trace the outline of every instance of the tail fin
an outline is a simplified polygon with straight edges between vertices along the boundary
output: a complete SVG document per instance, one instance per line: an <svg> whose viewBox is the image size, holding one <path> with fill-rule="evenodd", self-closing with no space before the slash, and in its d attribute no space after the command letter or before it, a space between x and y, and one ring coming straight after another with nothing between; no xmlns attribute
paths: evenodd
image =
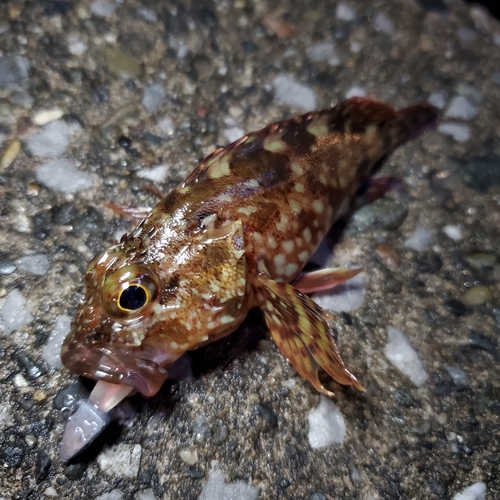
<svg viewBox="0 0 500 500"><path fill-rule="evenodd" d="M436 128L440 118L440 113L438 109L427 102L422 102L415 105L399 110L397 113L405 128L408 135L406 140L414 140L427 131Z"/></svg>

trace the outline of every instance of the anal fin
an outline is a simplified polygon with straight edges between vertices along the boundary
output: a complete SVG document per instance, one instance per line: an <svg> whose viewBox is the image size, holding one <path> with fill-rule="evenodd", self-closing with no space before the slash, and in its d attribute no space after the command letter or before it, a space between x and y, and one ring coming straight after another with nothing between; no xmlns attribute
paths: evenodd
<svg viewBox="0 0 500 500"><path fill-rule="evenodd" d="M309 297L291 285L279 283L261 274L257 279L257 286L263 298L263 303L258 305L264 310L266 321L273 339L282 353L292 364L300 374L310 382L318 391L330 395L334 395L324 387L319 380L318 375L319 366L325 371L337 382L344 385L353 385L360 390L364 390L360 383L346 368L339 354L334 340L333 333L326 319L326 313Z"/></svg>
<svg viewBox="0 0 500 500"><path fill-rule="evenodd" d="M341 268L328 268L301 274L293 284L293 287L303 293L311 293L329 290L345 282L363 271L363 268L358 268L347 269Z"/></svg>

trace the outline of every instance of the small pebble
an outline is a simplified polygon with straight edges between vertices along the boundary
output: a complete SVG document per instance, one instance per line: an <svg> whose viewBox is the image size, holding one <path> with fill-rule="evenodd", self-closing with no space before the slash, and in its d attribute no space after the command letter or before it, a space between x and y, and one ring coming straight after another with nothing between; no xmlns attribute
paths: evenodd
<svg viewBox="0 0 500 500"><path fill-rule="evenodd" d="M69 143L70 135L72 131L68 124L64 120L60 119L46 124L41 128L39 132L27 139L27 145L31 152L39 157L48 158L56 158L62 155L68 147Z"/></svg>
<svg viewBox="0 0 500 500"><path fill-rule="evenodd" d="M461 492L455 495L452 500L486 500L486 484L482 482L478 482L466 488Z"/></svg>
<svg viewBox="0 0 500 500"><path fill-rule="evenodd" d="M366 97L367 95L367 91L365 87L355 85L348 90L345 95L345 98L348 99L352 97Z"/></svg>
<svg viewBox="0 0 500 500"><path fill-rule="evenodd" d="M466 373L461 369L457 367L451 366L447 366L445 367L448 373L451 377L456 385L460 387L467 387L468 383L468 379Z"/></svg>
<svg viewBox="0 0 500 500"><path fill-rule="evenodd" d="M463 234L462 230L460 226L448 225L443 227L443 232L452 240L457 242L462 240L463 238Z"/></svg>
<svg viewBox="0 0 500 500"><path fill-rule="evenodd" d="M376 326L378 322L377 318L375 316L367 315L363 315L359 318L362 323L368 326Z"/></svg>
<svg viewBox="0 0 500 500"><path fill-rule="evenodd" d="M400 201L387 197L382 197L374 202L366 205L354 212L347 226L347 231L359 233L376 229L386 229L390 230L398 228L402 224L406 218L408 213L408 206Z"/></svg>
<svg viewBox="0 0 500 500"><path fill-rule="evenodd" d="M147 110L149 114L153 114L159 107L165 98L166 94L163 85L155 83L145 88L141 103L146 110Z"/></svg>
<svg viewBox="0 0 500 500"><path fill-rule="evenodd" d="M231 143L235 141L244 135L244 130L239 127L229 127L231 128L224 129L223 132L224 136L225 136L229 143Z"/></svg>
<svg viewBox="0 0 500 500"><path fill-rule="evenodd" d="M36 437L37 436L31 435L33 434L29 434L24 437L25 441L29 449L33 449L36 445L38 441Z"/></svg>
<svg viewBox="0 0 500 500"><path fill-rule="evenodd" d="M170 118L161 118L157 123L159 129L164 133L166 137L170 137L174 135L175 131L175 126L173 122Z"/></svg>
<svg viewBox="0 0 500 500"><path fill-rule="evenodd" d="M67 465L64 470L64 474L68 479L75 480L81 479L87 468L88 464L84 462L79 462Z"/></svg>
<svg viewBox="0 0 500 500"><path fill-rule="evenodd" d="M20 90L27 86L29 80L30 64L29 60L25 57L17 55L0 55L0 90Z"/></svg>
<svg viewBox="0 0 500 500"><path fill-rule="evenodd" d="M39 275L41 276L46 274L50 267L50 262L46 256L42 254L36 254L34 255L21 257L17 262L19 268L32 274Z"/></svg>
<svg viewBox="0 0 500 500"><path fill-rule="evenodd" d="M38 180L47 187L68 194L73 194L79 191L90 188L93 184L91 178L85 173L77 169L74 163L67 159L58 159L40 166L36 172L36 176Z"/></svg>
<svg viewBox="0 0 500 500"><path fill-rule="evenodd" d="M157 498L154 493L152 489L145 489L135 494L134 500L157 500Z"/></svg>
<svg viewBox="0 0 500 500"><path fill-rule="evenodd" d="M465 42L469 42L475 39L476 37L476 32L468 28L462 27L463 28L459 28L456 32L457 37L461 39L461 40Z"/></svg>
<svg viewBox="0 0 500 500"><path fill-rule="evenodd" d="M112 477L121 478L123 477L134 478L138 476L142 452L142 447L138 444L129 444L121 443L106 449L98 455L97 460L100 468L102 472Z"/></svg>
<svg viewBox="0 0 500 500"><path fill-rule="evenodd" d="M493 340L489 337L482 333L475 330L471 330L469 336L469 345L492 353L495 349L495 344Z"/></svg>
<svg viewBox="0 0 500 500"><path fill-rule="evenodd" d="M16 270L16 265L13 263L9 261L0 261L0 275L9 275L15 272Z"/></svg>
<svg viewBox="0 0 500 500"><path fill-rule="evenodd" d="M464 303L456 299L447 299L443 304L443 306L446 310L450 312L456 316L459 317L464 315L466 311L466 307Z"/></svg>
<svg viewBox="0 0 500 500"><path fill-rule="evenodd" d="M213 463L212 468L209 472L209 477L202 490L197 500L214 500L235 499L242 500L257 500L259 493L259 489L242 481L237 481L230 483L226 483L223 472L215 469L215 464Z"/></svg>
<svg viewBox="0 0 500 500"><path fill-rule="evenodd" d="M110 18L118 6L118 4L110 0L95 0L90 6L90 11L97 16Z"/></svg>
<svg viewBox="0 0 500 500"><path fill-rule="evenodd" d="M50 498L56 497L58 495L56 490L54 487L50 486L51 487L46 488L44 492L45 496L49 497Z"/></svg>
<svg viewBox="0 0 500 500"><path fill-rule="evenodd" d="M13 140L10 144L5 151L0 162L0 168L5 169L9 167L14 161L17 157L21 149L21 141L17 140Z"/></svg>
<svg viewBox="0 0 500 500"><path fill-rule="evenodd" d="M455 96L451 101L447 110L446 111L444 116L448 118L466 120L470 120L474 118L477 114L478 110L477 106L464 96Z"/></svg>
<svg viewBox="0 0 500 500"><path fill-rule="evenodd" d="M60 355L61 346L71 327L72 318L66 315L60 315L56 320L54 327L46 344L42 351L41 358L54 368L60 369L63 367Z"/></svg>
<svg viewBox="0 0 500 500"><path fill-rule="evenodd" d="M493 296L489 288L483 285L470 288L465 294L463 298L464 303L469 306L478 306L492 300Z"/></svg>
<svg viewBox="0 0 500 500"><path fill-rule="evenodd" d="M339 2L337 5L335 14L337 19L348 22L353 21L356 17L356 13L354 9L348 4L344 2Z"/></svg>
<svg viewBox="0 0 500 500"><path fill-rule="evenodd" d="M4 334L7 335L20 328L31 321L33 316L30 310L30 306L22 294L14 288L6 297L0 309L0 315L3 319L4 325Z"/></svg>
<svg viewBox="0 0 500 500"><path fill-rule="evenodd" d="M188 466L188 473L190 478L193 479L200 479L204 477L205 476L205 472L199 467L194 466L190 466L189 468Z"/></svg>
<svg viewBox="0 0 500 500"><path fill-rule="evenodd" d="M385 288L386 292L391 293L399 294L402 290L402 283L398 280L392 277L390 277L386 280L385 284Z"/></svg>
<svg viewBox="0 0 500 500"><path fill-rule="evenodd" d="M37 481L42 481L48 476L50 468L52 461L47 453L43 450L39 449L37 455L36 473L36 477Z"/></svg>
<svg viewBox="0 0 500 500"><path fill-rule="evenodd" d="M138 78L142 73L142 66L134 57L117 47L108 47L104 49L105 60L109 71L114 74L125 78Z"/></svg>
<svg viewBox="0 0 500 500"><path fill-rule="evenodd" d="M290 77L283 75L278 75L272 82L275 92L275 98L278 103L287 105L295 108L299 108L308 111L314 110L316 107L316 96L314 92L310 87L300 83Z"/></svg>
<svg viewBox="0 0 500 500"><path fill-rule="evenodd" d="M316 62L325 62L332 66L338 66L341 62L334 45L331 41L326 41L315 44L308 48L307 54L311 61Z"/></svg>
<svg viewBox="0 0 500 500"><path fill-rule="evenodd" d="M79 35L75 33L71 33L68 37L67 44L68 42L68 51L73 55L77 56L81 56L87 51L88 47L87 43L81 39Z"/></svg>
<svg viewBox="0 0 500 500"><path fill-rule="evenodd" d="M323 494L315 492L310 495L308 500L326 500L326 498Z"/></svg>
<svg viewBox="0 0 500 500"><path fill-rule="evenodd" d="M443 110L446 105L446 94L443 92L434 92L427 99L429 103L436 107Z"/></svg>
<svg viewBox="0 0 500 500"><path fill-rule="evenodd" d="M197 459L197 452L192 450L188 448L184 448L179 451L179 456L183 462L184 462L190 465L194 465L196 463Z"/></svg>
<svg viewBox="0 0 500 500"><path fill-rule="evenodd" d="M492 268L496 262L497 258L494 253L482 252L475 252L465 256L464 259L470 266L477 270Z"/></svg>
<svg viewBox="0 0 500 500"><path fill-rule="evenodd" d="M397 250L392 246L386 243L382 243L376 246L376 251L377 255L383 264L390 269L394 269L398 268L401 264L401 256Z"/></svg>
<svg viewBox="0 0 500 500"><path fill-rule="evenodd" d="M438 127L438 131L443 134L451 136L455 141L460 142L466 142L470 137L470 129L467 125L459 123L453 122L447 122L441 123Z"/></svg>
<svg viewBox="0 0 500 500"><path fill-rule="evenodd" d="M405 375L418 387L422 386L428 379L428 375L417 353L413 348L408 340L401 330L391 326L387 326L387 332L388 340L383 352L387 358L399 371Z"/></svg>
<svg viewBox="0 0 500 500"><path fill-rule="evenodd" d="M375 27L376 31L382 32L388 35L392 35L394 29L393 24L390 18L384 13L378 13L375 17Z"/></svg>
<svg viewBox="0 0 500 500"><path fill-rule="evenodd" d="M38 389L34 391L33 396L33 400L36 402L40 402L44 401L47 397L47 393L46 391L41 389Z"/></svg>
<svg viewBox="0 0 500 500"><path fill-rule="evenodd" d="M22 374L19 373L15 375L13 379L13 383L16 388L24 388L29 386L29 384Z"/></svg>
<svg viewBox="0 0 500 500"><path fill-rule="evenodd" d="M123 500L124 496L123 492L119 489L115 489L111 491L98 496L93 500Z"/></svg>
<svg viewBox="0 0 500 500"><path fill-rule="evenodd" d="M346 426L344 418L339 409L332 401L324 396L321 396L320 403L315 409L311 411L308 417L309 424L308 439L310 446L314 449L322 449L330 446L336 443L340 443L344 440L346 433Z"/></svg>
<svg viewBox="0 0 500 500"><path fill-rule="evenodd" d="M35 113L31 121L36 125L41 126L53 121L57 120L63 116L64 112L58 108L47 110L41 110Z"/></svg>
<svg viewBox="0 0 500 500"><path fill-rule="evenodd" d="M255 412L256 410L257 415L266 421L270 424L271 428L276 428L278 425L278 418L270 405L264 402L262 402L254 406Z"/></svg>
<svg viewBox="0 0 500 500"><path fill-rule="evenodd" d="M87 398L90 394L89 390L84 387L81 383L77 382L78 383L71 384L60 389L56 396L54 397L53 402L54 408L65 411L73 411L76 407L76 403L81 399Z"/></svg>
<svg viewBox="0 0 500 500"><path fill-rule="evenodd" d="M138 171L136 175L141 178L144 178L152 181L158 183L164 182L167 176L170 169L169 165L159 165L149 169L145 169Z"/></svg>
<svg viewBox="0 0 500 500"><path fill-rule="evenodd" d="M422 227L417 227L409 238L405 241L404 245L407 247L419 252L423 250L430 244L433 239L433 235L432 232Z"/></svg>
<svg viewBox="0 0 500 500"><path fill-rule="evenodd" d="M144 7L138 7L137 10L138 14L142 17L147 21L153 23L157 22L157 17L156 13L152 10L148 8Z"/></svg>

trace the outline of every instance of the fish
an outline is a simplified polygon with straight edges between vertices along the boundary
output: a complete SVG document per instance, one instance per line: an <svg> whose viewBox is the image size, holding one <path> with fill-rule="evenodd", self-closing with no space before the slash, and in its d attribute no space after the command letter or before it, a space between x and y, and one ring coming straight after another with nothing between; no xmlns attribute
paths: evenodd
<svg viewBox="0 0 500 500"><path fill-rule="evenodd" d="M404 143L435 127L439 117L438 110L425 101L397 111L387 105L368 98L353 97L330 109L312 112L272 124L215 151L201 162L184 181L163 198L130 233L95 257L88 267L85 277L86 291L61 350L62 363L72 372L98 381L88 402L101 417L133 391L150 397L157 393L168 376L168 367L184 353L229 335L237 329L252 308L260 308L277 347L301 375L320 393L333 395L318 379L320 367L338 383L364 390L361 384L345 365L338 350L330 322L332 317L311 299L310 293L331 288L357 274L361 269L324 269L304 274L304 267L334 223L351 212L361 188L378 185L373 177L387 156ZM71 434L67 439L65 459L78 448Z"/></svg>

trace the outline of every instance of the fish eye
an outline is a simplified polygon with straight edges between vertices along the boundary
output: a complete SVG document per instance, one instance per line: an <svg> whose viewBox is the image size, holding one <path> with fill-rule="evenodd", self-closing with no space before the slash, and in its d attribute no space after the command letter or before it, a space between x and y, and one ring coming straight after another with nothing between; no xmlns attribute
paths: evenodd
<svg viewBox="0 0 500 500"><path fill-rule="evenodd" d="M148 292L147 288L142 285L132 285L121 291L118 299L118 303L119 307L125 310L131 311L139 309L145 305L148 301Z"/></svg>
<svg viewBox="0 0 500 500"><path fill-rule="evenodd" d="M112 319L122 322L134 321L145 317L151 313L159 297L159 283L155 273L148 266L141 264L134 264L122 267L116 270L105 279L102 290L101 299L104 307Z"/></svg>

